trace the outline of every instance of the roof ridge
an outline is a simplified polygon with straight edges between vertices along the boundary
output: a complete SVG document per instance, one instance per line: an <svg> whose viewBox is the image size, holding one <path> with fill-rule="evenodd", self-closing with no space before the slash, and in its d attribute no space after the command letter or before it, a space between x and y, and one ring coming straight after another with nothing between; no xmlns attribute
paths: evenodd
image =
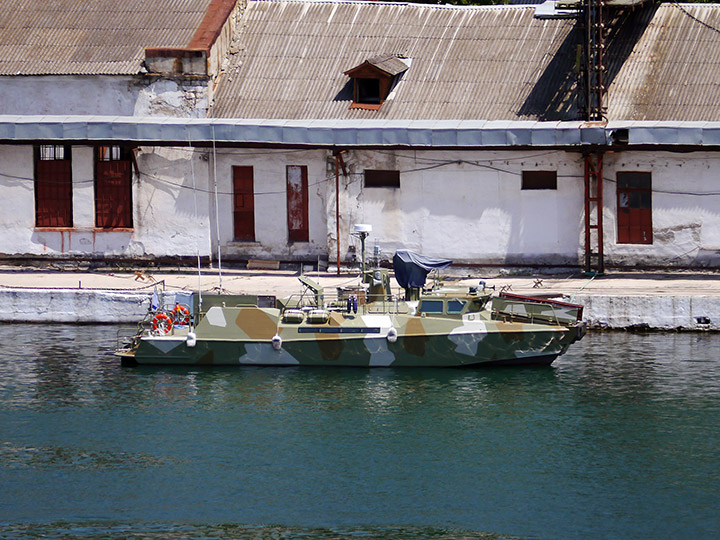
<svg viewBox="0 0 720 540"><path fill-rule="evenodd" d="M466 5L444 4L431 4L411 2L398 2L387 0L247 0L248 7L252 4L272 3L275 4L283 3L302 4L349 4L373 6L389 6L412 7L430 9L444 9L467 10L506 10L521 9L525 10L534 9L538 6L534 4L508 4L486 5Z"/></svg>

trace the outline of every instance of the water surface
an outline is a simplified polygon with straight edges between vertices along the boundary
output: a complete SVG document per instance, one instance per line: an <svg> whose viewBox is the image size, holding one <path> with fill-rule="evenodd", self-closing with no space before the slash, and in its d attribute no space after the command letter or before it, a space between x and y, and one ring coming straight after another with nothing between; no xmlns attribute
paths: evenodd
<svg viewBox="0 0 720 540"><path fill-rule="evenodd" d="M549 368L433 369L211 368L122 368L112 354L117 326L4 325L0 335L0 538L246 538L251 539L354 538L530 538L553 539L600 538L719 538L720 527L720 336L708 334L590 334Z"/></svg>

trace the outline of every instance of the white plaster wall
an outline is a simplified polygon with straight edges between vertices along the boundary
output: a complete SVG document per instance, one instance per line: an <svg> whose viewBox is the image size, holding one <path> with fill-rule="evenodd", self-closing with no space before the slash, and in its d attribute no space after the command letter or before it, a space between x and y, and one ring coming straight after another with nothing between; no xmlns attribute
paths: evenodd
<svg viewBox="0 0 720 540"><path fill-rule="evenodd" d="M205 153L200 150L181 147L142 147L137 155L139 172L134 183L134 229L131 243L128 248L130 254L146 256L194 256L198 254L205 257L211 253L209 211L210 202L208 176L208 162L204 159Z"/></svg>
<svg viewBox="0 0 720 540"><path fill-rule="evenodd" d="M326 151L239 149L220 148L214 151L217 161L216 167L212 166L213 150L208 150L210 174L217 170L218 203L220 219L220 244L225 255L231 257L289 260L312 259L327 253L326 193L329 175L335 177L326 171ZM308 169L308 192L309 242L288 242L286 179L286 165L306 165ZM255 242L234 242L232 166L253 166L254 180ZM217 231L215 225L214 194L211 194L212 241L217 247Z"/></svg>
<svg viewBox="0 0 720 540"><path fill-rule="evenodd" d="M10 77L0 77L0 84L3 89L3 98L0 102L0 114L52 115L59 114L108 115L132 115L139 88L134 89L128 77L95 76L91 77L71 76L20 76Z"/></svg>
<svg viewBox="0 0 720 540"><path fill-rule="evenodd" d="M91 146L72 147L74 228L62 231L34 228L33 147L1 145L0 150L0 189L6 202L0 216L0 254L11 255L154 257L216 255L218 242L212 177L217 170L220 244L224 257L307 260L326 255L333 263L336 257L334 160L329 150L216 149L217 162L213 162L213 148L192 150L186 147L142 147L136 156L141 175L133 177L133 230L105 231L94 228L93 153ZM355 222L373 225L367 251L377 243L386 259L401 247L434 256L452 258L459 263L500 264L581 264L584 252L582 156L558 151L527 151L505 152L471 151L352 150L344 154L349 176L340 175L340 250L343 263L358 255L359 242L350 235ZM605 256L607 265L720 266L720 195L715 171L720 168L717 154L706 152L679 154L651 152L607 153L604 163ZM652 172L654 243L648 246L616 243L616 173L621 170ZM232 166L249 164L254 169L256 243L233 242ZM286 165L308 165L310 242L289 243L287 229ZM521 171L530 169L558 171L558 190L521 190ZM363 188L363 171L367 168L401 170L401 188Z"/></svg>
<svg viewBox="0 0 720 540"><path fill-rule="evenodd" d="M201 153L184 148L144 148L139 152L137 161L141 174L133 176L133 229L108 231L94 228L94 172L93 151L92 147L72 146L73 204L73 228L58 230L34 228L35 219L33 147L2 145L0 149L0 192L8 202L0 214L0 255L31 255L100 257L105 256L120 257L194 256L199 252L206 257L210 252L208 207L209 209L207 162L201 159ZM193 176L199 189L196 194L192 188ZM197 195L197 215L195 208Z"/></svg>
<svg viewBox="0 0 720 540"><path fill-rule="evenodd" d="M188 81L122 76L6 76L0 78L0 85L3 89L3 98L0 102L0 114L19 115L91 115L201 117L206 116L208 105L208 84L203 81Z"/></svg>
<svg viewBox="0 0 720 540"><path fill-rule="evenodd" d="M139 91L132 89L137 95L133 110L130 114L136 116L159 116L193 118L204 118L207 114L209 103L209 95L207 83L201 82L182 82L170 79L159 79L148 85L138 83Z"/></svg>
<svg viewBox="0 0 720 540"><path fill-rule="evenodd" d="M341 245L350 232L353 223L368 223L374 226L369 245L378 244L386 258L397 249L407 248L432 256L451 258L459 262L480 262L488 264L578 264L581 250L583 200L582 163L577 155L554 151L538 152L427 151L417 152L399 150L395 151L352 151L345 158L352 172L346 184L347 200L343 211ZM521 170L558 170L558 190L521 190ZM401 188L363 188L363 172L365 168L400 170Z"/></svg>
<svg viewBox="0 0 720 540"><path fill-rule="evenodd" d="M34 165L33 148L29 146L22 146L0 145L0 194L3 202L0 214L0 254L17 254L26 252L30 243L30 239L34 226L35 215L34 190Z"/></svg>
<svg viewBox="0 0 720 540"><path fill-rule="evenodd" d="M666 266L720 266L720 190L717 171L720 167L720 155L708 152L681 153L657 152L626 152L605 155L604 164L605 187L604 192L604 218L606 262L612 264ZM652 202L653 244L617 244L617 175L618 171L649 171L652 176Z"/></svg>
<svg viewBox="0 0 720 540"><path fill-rule="evenodd" d="M92 147L86 146L74 146L71 151L72 155L71 171L73 182L73 228L90 229L94 227L95 220L94 189L94 151Z"/></svg>

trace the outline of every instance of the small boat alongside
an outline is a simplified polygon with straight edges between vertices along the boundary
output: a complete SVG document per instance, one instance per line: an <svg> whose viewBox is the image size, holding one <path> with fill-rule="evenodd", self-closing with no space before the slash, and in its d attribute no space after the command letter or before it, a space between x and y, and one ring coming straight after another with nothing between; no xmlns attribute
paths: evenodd
<svg viewBox="0 0 720 540"><path fill-rule="evenodd" d="M404 250L394 256L395 278L404 290L402 297L392 294L388 269L363 270L360 286L327 291L305 275L301 275L302 292L283 299L265 295L193 294L191 303L149 313L136 332L115 353L127 365L224 365L408 367L463 367L467 366L549 364L585 334L586 327L582 320L582 306L553 300L526 297L504 293L496 295L480 282L478 286L459 288L435 286L425 290L424 285L428 272L448 265L451 261L427 258Z"/></svg>

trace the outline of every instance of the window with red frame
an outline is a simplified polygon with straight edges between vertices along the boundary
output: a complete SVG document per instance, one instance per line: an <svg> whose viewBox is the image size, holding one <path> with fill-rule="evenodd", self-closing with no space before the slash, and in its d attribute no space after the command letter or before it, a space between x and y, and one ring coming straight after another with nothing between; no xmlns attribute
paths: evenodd
<svg viewBox="0 0 720 540"><path fill-rule="evenodd" d="M72 197L72 182L70 152L70 147L62 145L41 145L35 149L35 227L67 228L73 226Z"/></svg>
<svg viewBox="0 0 720 540"><path fill-rule="evenodd" d="M125 228L133 228L132 209L132 172L131 149L118 146L100 146L96 148L95 173L95 227L104 229Z"/></svg>

